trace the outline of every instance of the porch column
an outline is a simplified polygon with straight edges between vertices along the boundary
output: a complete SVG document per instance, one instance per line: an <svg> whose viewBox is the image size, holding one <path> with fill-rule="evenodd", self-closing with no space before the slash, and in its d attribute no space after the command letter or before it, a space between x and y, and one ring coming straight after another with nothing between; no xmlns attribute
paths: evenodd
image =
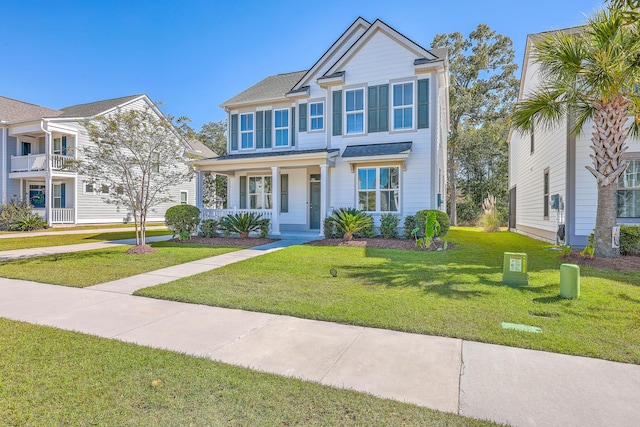
<svg viewBox="0 0 640 427"><path fill-rule="evenodd" d="M50 173L47 173L45 177L45 219L50 227L52 224L52 200L53 196L52 185L52 178Z"/></svg>
<svg viewBox="0 0 640 427"><path fill-rule="evenodd" d="M323 163L320 167L320 183L321 187L320 214L320 231L319 236L324 238L324 221L327 216L328 194L328 165Z"/></svg>
<svg viewBox="0 0 640 427"><path fill-rule="evenodd" d="M78 178L77 173L73 180L74 186L74 198L73 202L74 216L74 224L78 224Z"/></svg>
<svg viewBox="0 0 640 427"><path fill-rule="evenodd" d="M203 173L201 170L197 170L196 173L196 207L197 207L201 210L202 210L203 204Z"/></svg>
<svg viewBox="0 0 640 427"><path fill-rule="evenodd" d="M279 185L279 167L275 166L271 168L272 170L272 207L271 230L271 235L280 235L279 213L279 209L280 202L279 198L280 194Z"/></svg>

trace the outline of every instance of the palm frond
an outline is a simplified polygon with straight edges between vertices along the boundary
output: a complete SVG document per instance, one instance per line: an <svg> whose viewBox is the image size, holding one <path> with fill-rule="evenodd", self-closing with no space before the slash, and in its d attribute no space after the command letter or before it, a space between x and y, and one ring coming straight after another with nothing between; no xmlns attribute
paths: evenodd
<svg viewBox="0 0 640 427"><path fill-rule="evenodd" d="M534 92L525 100L516 104L512 117L512 123L515 129L523 133L532 131L536 127L540 126L545 127L553 127L561 122L566 112L566 104L563 100L563 92L548 88L544 88Z"/></svg>

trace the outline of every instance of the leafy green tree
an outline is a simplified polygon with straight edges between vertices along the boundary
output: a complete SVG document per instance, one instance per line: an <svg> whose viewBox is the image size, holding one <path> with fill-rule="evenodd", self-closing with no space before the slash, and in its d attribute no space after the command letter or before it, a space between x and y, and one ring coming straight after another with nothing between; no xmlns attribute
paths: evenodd
<svg viewBox="0 0 640 427"><path fill-rule="evenodd" d="M630 129L637 128L640 109L640 98L636 87L640 79L640 24L638 20L628 21L620 9L610 8L599 12L589 19L587 25L576 31L556 31L536 39L532 58L539 66L541 86L526 99L517 105L514 116L514 126L524 133L538 126L556 126L563 123L569 114L572 124L570 131L577 135L588 125L592 125L591 149L593 164L585 166L596 178L598 189L598 202L596 216L594 247L595 254L600 257L615 258L620 256L620 250L611 247L611 232L617 222L616 207L617 180L627 167L623 153L627 149L626 140ZM634 116L635 121L629 126L629 116Z"/></svg>
<svg viewBox="0 0 640 427"><path fill-rule="evenodd" d="M140 110L118 110L108 115L95 117L82 123L85 127L93 144L83 148L81 160L75 165L75 169L100 188L104 202L125 207L133 214L136 232L136 245L145 246L146 219L149 209L162 203L174 201L170 192L173 187L193 178L193 170L184 163L188 160L184 156L185 145L176 133L171 121L158 114L151 107Z"/></svg>
<svg viewBox="0 0 640 427"><path fill-rule="evenodd" d="M485 24L481 24L465 38L460 32L437 34L431 44L432 48L449 48L450 84L450 132L448 140L448 172L450 215L451 224L457 224L456 209L457 182L456 174L459 164L460 142L465 124L467 128L479 126L488 121L505 120L517 98L519 82L514 73L518 68L514 61L514 53L511 38L498 34Z"/></svg>
<svg viewBox="0 0 640 427"><path fill-rule="evenodd" d="M217 155L222 156L227 154L227 139L226 135L227 129L227 124L225 120L215 122L208 122L203 125L200 130L195 134L195 138L214 151ZM226 207L227 193L227 176L206 172L203 178L203 204L208 207L212 207L219 208Z"/></svg>

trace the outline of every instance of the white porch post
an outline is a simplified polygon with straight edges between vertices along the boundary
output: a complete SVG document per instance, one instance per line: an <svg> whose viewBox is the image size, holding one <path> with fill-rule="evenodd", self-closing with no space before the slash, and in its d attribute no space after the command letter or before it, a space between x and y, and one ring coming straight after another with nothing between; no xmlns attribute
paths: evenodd
<svg viewBox="0 0 640 427"><path fill-rule="evenodd" d="M73 203L74 215L74 224L78 224L78 186L79 180L77 174L74 178L74 199Z"/></svg>
<svg viewBox="0 0 640 427"><path fill-rule="evenodd" d="M279 186L279 167L275 166L271 167L272 173L272 207L271 230L271 235L280 235L279 212L280 208L279 207L280 202L279 197L280 193Z"/></svg>
<svg viewBox="0 0 640 427"><path fill-rule="evenodd" d="M196 173L196 207L197 207L201 210L202 210L203 204L203 173L201 170L197 170Z"/></svg>
<svg viewBox="0 0 640 427"><path fill-rule="evenodd" d="M328 189L328 164L320 164L320 183L321 187L320 214L320 231L319 236L324 238L324 221L327 215Z"/></svg>
<svg viewBox="0 0 640 427"><path fill-rule="evenodd" d="M52 186L52 175L51 168L52 170L51 157L51 133L46 131L45 136L46 169L45 176L45 219L50 227L52 224L52 199L53 195Z"/></svg>

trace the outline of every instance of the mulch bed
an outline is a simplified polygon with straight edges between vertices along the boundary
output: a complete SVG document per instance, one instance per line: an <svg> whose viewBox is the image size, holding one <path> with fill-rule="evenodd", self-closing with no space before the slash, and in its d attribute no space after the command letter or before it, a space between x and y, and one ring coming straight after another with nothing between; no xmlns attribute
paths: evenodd
<svg viewBox="0 0 640 427"><path fill-rule="evenodd" d="M218 237L214 238L198 237L192 237L187 240L180 240L176 238L169 240L170 242L188 244L198 244L222 246L239 246L250 247L259 246L277 241L280 239L257 238L249 237L251 238Z"/></svg>
<svg viewBox="0 0 640 427"><path fill-rule="evenodd" d="M318 240L305 243L306 245L317 246L336 246L359 247L380 248L387 249L410 250L414 250L423 251L424 249L416 247L415 240L405 239L368 238L359 238L349 241L345 241L342 239L330 239ZM435 251L439 248L443 247L443 241L433 242L431 247L426 250L429 251ZM448 242L447 247L449 249L455 246L450 242Z"/></svg>
<svg viewBox="0 0 640 427"><path fill-rule="evenodd" d="M559 257L564 262L574 264L581 266L588 266L596 268L619 270L631 270L640 271L640 256L623 256L620 258L611 259L607 258L595 257L594 259L582 258L577 250L573 250L570 257Z"/></svg>

